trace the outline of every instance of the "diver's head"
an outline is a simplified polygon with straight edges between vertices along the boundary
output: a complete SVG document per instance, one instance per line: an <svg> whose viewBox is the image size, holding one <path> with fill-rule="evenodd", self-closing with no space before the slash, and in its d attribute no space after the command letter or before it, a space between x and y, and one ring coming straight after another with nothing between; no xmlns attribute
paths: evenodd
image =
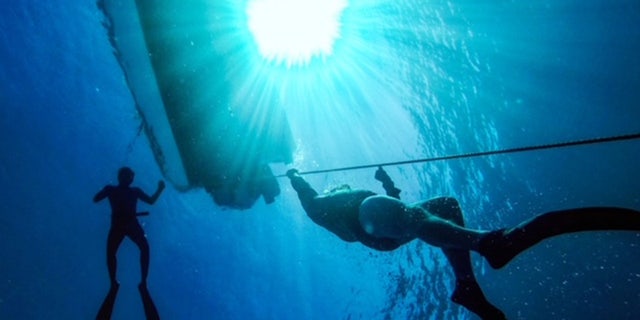
<svg viewBox="0 0 640 320"><path fill-rule="evenodd" d="M134 179L134 174L133 170L128 167L123 167L119 169L118 174L118 179L119 185L125 186L129 186L133 181Z"/></svg>

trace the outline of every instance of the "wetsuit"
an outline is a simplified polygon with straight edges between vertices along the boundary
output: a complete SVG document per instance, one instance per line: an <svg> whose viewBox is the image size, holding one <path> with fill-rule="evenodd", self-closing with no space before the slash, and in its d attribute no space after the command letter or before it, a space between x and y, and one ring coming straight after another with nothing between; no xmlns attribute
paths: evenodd
<svg viewBox="0 0 640 320"><path fill-rule="evenodd" d="M563 234L583 231L618 230L640 231L640 212L632 209L612 207L587 207L549 212L541 214L510 229L502 229L484 233L474 245L456 247L451 244L444 244L441 248L454 270L456 278L456 286L450 300L462 305L484 319L505 319L504 314L486 299L474 276L470 261L469 250L478 251L493 268L501 268L523 251L548 238ZM401 230L403 225L409 229L420 229L420 224L427 226L434 216L447 221L451 226L437 230L451 234L458 232L477 233L481 231L464 228L463 216L458 203L454 198L443 197L416 203L408 206L394 199L377 196L372 191L358 190L348 190L335 192L320 196L298 174L288 174L292 185L297 192L304 209L312 220L337 235L343 240L351 242L358 241L371 248L384 251L392 250L413 239L406 239L374 237L365 231L360 222L370 220L368 217L383 217L372 224L370 229ZM382 181L388 195L399 199L399 192L385 173L379 169L375 178ZM406 215L416 208L423 210L424 218L414 223L406 224ZM417 237L429 242L422 237L428 235L432 238L443 237L442 233L434 234L426 234ZM398 235L402 232L378 233ZM376 204L360 206L363 202ZM423 230L436 230L427 228Z"/></svg>
<svg viewBox="0 0 640 320"><path fill-rule="evenodd" d="M126 186L112 186L108 185L101 190L94 198L96 202L106 197L108 198L112 209L111 218L111 226L108 237L107 244L107 263L112 284L116 282L115 277L117 261L116 258L116 253L125 236L128 236L139 248L141 252L140 258L142 275L142 283L146 282L148 272L149 260L149 246L144 232L136 217L136 206L138 198L147 203L152 203L152 199L139 188L133 188Z"/></svg>
<svg viewBox="0 0 640 320"><path fill-rule="evenodd" d="M371 191L346 189L336 191L320 196L300 175L292 174L289 178L294 189L297 193L303 207L309 217L317 224L327 229L345 241L350 242L360 242L366 246L379 251L391 251L414 239L400 239L375 237L367 233L362 226L359 217L360 206L364 200L377 194ZM456 280L455 290L451 296L452 301L465 307L485 319L499 320L506 319L503 313L486 299L473 273L469 251L460 249L441 248L453 269ZM441 197L413 204L429 213L450 221L455 224L464 227L463 216L457 201L453 198L447 197ZM399 199L400 190L395 187L393 182L383 170L379 169L376 173L376 179L381 181L388 196Z"/></svg>
<svg viewBox="0 0 640 320"><path fill-rule="evenodd" d="M301 177L296 175L290 177L292 186L297 193L300 201L308 216L317 224L325 228L336 235L343 240L349 242L360 242L366 246L379 251L388 251L393 250L399 247L404 243L395 239L374 237L365 232L359 221L359 208L361 203L367 198L377 194L371 191L345 189L334 191L324 195L320 195Z"/></svg>

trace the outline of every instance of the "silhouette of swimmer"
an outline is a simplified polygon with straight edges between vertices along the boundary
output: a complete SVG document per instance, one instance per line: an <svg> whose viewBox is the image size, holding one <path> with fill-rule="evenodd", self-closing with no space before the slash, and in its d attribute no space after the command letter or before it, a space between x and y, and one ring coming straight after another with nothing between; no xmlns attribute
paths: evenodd
<svg viewBox="0 0 640 320"><path fill-rule="evenodd" d="M574 232L594 230L640 230L640 212L626 208L603 207L579 208L545 213L509 229L486 231L465 228L462 212L456 198L443 197L407 204L399 200L400 189L396 188L387 173L380 166L375 174L375 179L381 181L387 195L379 195L367 190L351 190L348 185L320 196L299 174L295 168L286 172L293 187L297 193L302 206L311 220L348 242L359 242L366 246L379 251L391 251L415 239L419 239L442 250L453 269L456 283L451 298L453 302L463 306L483 319L506 319L504 313L489 302L484 295L474 275L470 258L470 251L475 251L482 255L492 267L498 269L509 263L514 257L543 240L558 235Z"/></svg>
<svg viewBox="0 0 640 320"><path fill-rule="evenodd" d="M116 277L116 269L117 265L116 254L125 236L132 240L140 250L140 268L142 275L138 288L144 307L145 314L147 319L161 319L147 288L147 276L149 272L149 243L136 216L150 214L147 212L137 213L136 206L139 199L149 204L154 204L166 186L163 180L158 181L158 188L151 197L138 188L131 187L134 175L134 171L127 167L122 167L118 172L118 186L107 185L93 197L93 202L98 202L108 197L111 208L111 227L107 241L107 265L111 282L111 287L101 306L96 319L110 319L118 290L120 286Z"/></svg>
<svg viewBox="0 0 640 320"><path fill-rule="evenodd" d="M149 263L149 246L143 230L137 219L136 207L138 199L150 204L154 204L166 186L163 181L159 181L157 190L152 196L148 196L140 188L130 186L134 179L134 173L129 167L122 167L118 173L118 180L119 184L116 186L107 185L93 197L93 201L97 203L105 198L108 198L112 210L111 219L111 226L108 237L107 250L107 262L111 284L117 286L116 273L117 263L116 256L117 250L126 235L140 248L141 278L141 284L146 285Z"/></svg>
<svg viewBox="0 0 640 320"><path fill-rule="evenodd" d="M118 172L118 186L107 185L93 197L93 201L96 203L108 197L111 208L111 226L108 237L107 246L107 263L111 284L111 288L98 314L97 319L109 319L119 286L116 276L117 262L116 253L125 236L129 237L140 249L141 281L138 288L140 292L148 319L159 319L157 312L147 289L147 280L150 254L149 247L145 234L137 219L137 215L145 215L149 213L137 213L137 199L153 205L157 200L165 187L165 183L160 180L156 191L151 197L136 187L129 187L134 179L134 173L129 167L122 167Z"/></svg>

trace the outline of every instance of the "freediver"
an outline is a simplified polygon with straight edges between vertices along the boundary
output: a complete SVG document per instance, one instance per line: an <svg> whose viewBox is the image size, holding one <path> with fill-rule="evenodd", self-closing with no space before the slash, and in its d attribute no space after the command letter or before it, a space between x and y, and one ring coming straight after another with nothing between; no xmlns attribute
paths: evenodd
<svg viewBox="0 0 640 320"><path fill-rule="evenodd" d="M470 251L478 252L495 269L501 268L510 262L514 257L543 240L558 235L573 232L595 230L640 230L640 212L630 209L611 207L589 207L550 212L539 215L512 228L487 231L465 228L463 214L456 198L441 197L409 204L400 201L400 192L386 172L380 166L375 173L375 179L381 182L387 195L377 195L373 191L352 189L346 185L322 195L318 194L300 175L296 169L287 170L287 176L298 196L302 206L311 220L348 242L358 242L377 251L391 251L415 239L419 239L442 250L453 269L455 277L455 287L450 299L484 319L506 319L504 313L487 300L474 275L470 257Z"/></svg>
<svg viewBox="0 0 640 320"><path fill-rule="evenodd" d="M149 245L144 232L137 218L138 215L144 215L149 213L137 213L137 199L151 205L155 203L165 188L165 182L160 179L156 192L150 197L139 188L130 186L134 179L134 171L127 167L121 167L118 172L118 186L107 185L94 196L93 201L96 203L108 197L111 208L111 225L107 242L107 263L111 286L109 293L98 315L98 319L109 318L113 307L113 302L119 286L116 276L117 262L116 253L125 236L130 238L138 247L140 251L141 281L138 287L141 294L148 318L157 318L157 313L148 292L147 283L150 255ZM155 316L149 316L149 312L155 312Z"/></svg>

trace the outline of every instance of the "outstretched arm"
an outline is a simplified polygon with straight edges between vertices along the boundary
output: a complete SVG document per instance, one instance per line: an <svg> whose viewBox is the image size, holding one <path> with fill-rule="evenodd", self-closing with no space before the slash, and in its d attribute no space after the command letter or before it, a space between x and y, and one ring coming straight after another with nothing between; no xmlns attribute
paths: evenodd
<svg viewBox="0 0 640 320"><path fill-rule="evenodd" d="M96 203L102 200L108 196L109 194L110 186L106 186L96 194L93 199L93 202Z"/></svg>
<svg viewBox="0 0 640 320"><path fill-rule="evenodd" d="M294 188L303 204L312 200L312 199L319 194L310 186L310 184L301 177L296 169L291 169L287 171L286 176L290 179L292 187Z"/></svg>
<svg viewBox="0 0 640 320"><path fill-rule="evenodd" d="M139 198L143 201L149 204L154 204L157 200L162 192L165 188L165 183L161 179L158 183L158 187L155 193L151 196L150 197L143 192L140 192Z"/></svg>
<svg viewBox="0 0 640 320"><path fill-rule="evenodd" d="M394 183L383 168L379 167L376 172L375 175L375 179L381 182L383 182L382 183L387 195L395 198L400 199L400 194L401 190L395 187Z"/></svg>

